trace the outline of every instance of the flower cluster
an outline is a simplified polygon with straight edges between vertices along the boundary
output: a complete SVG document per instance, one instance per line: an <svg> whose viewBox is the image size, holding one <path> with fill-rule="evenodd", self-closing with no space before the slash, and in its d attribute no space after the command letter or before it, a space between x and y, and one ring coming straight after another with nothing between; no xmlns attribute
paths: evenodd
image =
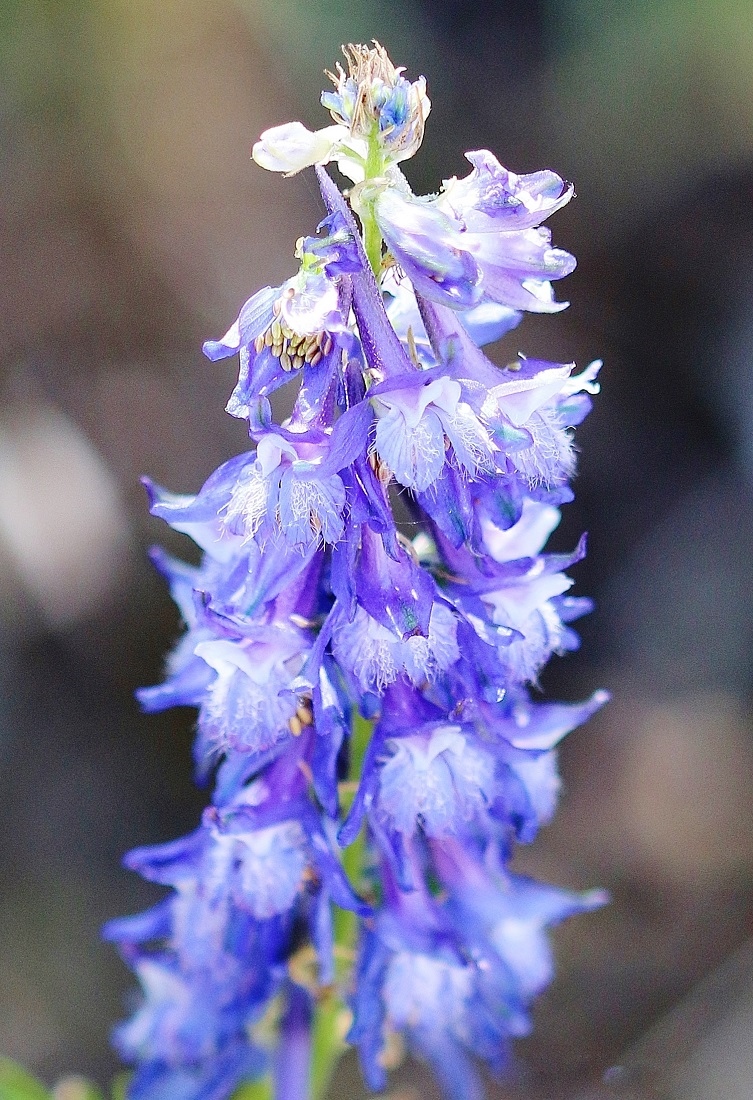
<svg viewBox="0 0 753 1100"><path fill-rule="evenodd" d="M522 311L558 311L551 284L575 266L540 224L572 196L572 189L550 170L517 177L485 150L467 154L473 170L428 198L414 196L397 165L418 149L429 109L423 78L411 84L377 46L351 46L323 101L335 123L314 134L297 122L265 132L253 151L259 165L284 172L315 165L327 214L317 234L297 242L298 272L282 285L255 293L224 337L203 346L210 361L239 355L239 378L226 410L247 423L252 446L217 469L195 496L174 495L148 483L152 512L195 541L204 555L194 567L154 552L186 625L161 685L139 692L146 710L186 705L198 708L195 760L199 780L213 780L213 798L196 831L183 840L130 852L126 865L172 890L154 909L107 926L144 988L139 1008L115 1033L118 1049L137 1068L129 1089L133 1100L225 1100L241 1082L271 1073L279 1100L298 1100L308 1094L312 1028L326 1049L322 1020L333 1003L341 1004L369 1086L381 1089L396 1037L433 1067L451 1097L479 1097L475 1060L500 1070L511 1038L528 1032L530 1001L552 977L547 926L604 902L600 891L577 894L520 877L508 866L515 842L529 842L552 816L557 798L556 743L606 701L603 691L581 704L544 703L531 694L544 663L579 644L571 623L591 605L572 595L566 570L584 554L583 540L571 555L544 552L575 471L572 431L589 410L599 364L573 375L573 365L517 357L500 369L480 349L516 326ZM347 200L323 168L331 160L354 182ZM289 387L291 415L276 421L271 394ZM392 505L399 491L411 521L397 525Z"/></svg>

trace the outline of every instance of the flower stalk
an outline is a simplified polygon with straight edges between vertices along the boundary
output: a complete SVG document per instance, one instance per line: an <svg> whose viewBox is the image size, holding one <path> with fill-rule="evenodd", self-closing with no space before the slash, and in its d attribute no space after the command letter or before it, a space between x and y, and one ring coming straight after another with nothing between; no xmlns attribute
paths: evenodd
<svg viewBox="0 0 753 1100"><path fill-rule="evenodd" d="M345 1043L357 1046L365 1080L380 1091L398 1050L407 1050L431 1064L448 1097L479 1100L478 1062L502 1074L514 1039L530 1030L530 1003L553 976L548 926L605 903L601 890L578 893L531 881L509 869L515 844L530 842L555 811L558 788L556 745L607 701L604 691L581 703L546 703L533 696L545 662L578 646L572 622L591 608L588 599L571 595L568 571L586 552L583 539L570 555L546 552L575 470L572 432L590 410L599 368L513 357L498 368L481 349L514 329L524 312L558 312L552 284L575 266L541 223L571 198L573 189L551 170L516 176L485 150L469 152L470 175L446 181L437 196L415 197L398 165L419 150L430 108L423 78L410 82L378 43L349 47L323 99L333 123L314 133L295 121L266 131L253 148L259 166L288 174L314 166L327 215L315 234L297 242L298 269L284 284L253 294L225 335L203 345L210 361L238 355L239 375L226 410L246 424L251 445L214 471L195 496L174 495L146 481L152 513L192 539L203 553L194 567L153 551L185 623L162 684L138 692L146 711L185 704L197 708L196 779L212 785L211 803L189 837L128 853L127 866L170 890L151 910L106 926L143 987L139 1008L115 1033L115 1045L133 1068L129 1100L302 1100L323 1097ZM290 393L289 416L276 423L270 399L282 387ZM397 491L407 499L413 522L402 530L391 508ZM331 162L353 183L343 194L326 169Z"/></svg>

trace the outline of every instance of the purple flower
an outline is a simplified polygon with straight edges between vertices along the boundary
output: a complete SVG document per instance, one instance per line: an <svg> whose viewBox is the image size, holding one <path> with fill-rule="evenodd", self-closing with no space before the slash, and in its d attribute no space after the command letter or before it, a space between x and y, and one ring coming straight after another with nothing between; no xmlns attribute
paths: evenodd
<svg viewBox="0 0 753 1100"><path fill-rule="evenodd" d="M438 198L419 199L400 187L382 188L374 200L374 213L388 247L417 290L430 299L463 311L485 298L515 310L553 312L565 308L566 303L555 303L550 282L568 275L575 267L575 260L569 253L551 246L551 234L539 223L568 201L574 191L550 171L518 177L504 169L489 152L483 151L466 154L475 168L468 179L448 181Z"/></svg>
<svg viewBox="0 0 753 1100"><path fill-rule="evenodd" d="M219 466L194 496L173 494L146 482L152 513L194 541L202 554L195 566L152 552L183 618L184 630L167 662L165 681L138 693L146 711L189 705L198 711L194 753L198 781L212 784L211 802L194 832L176 841L134 850L124 862L170 892L146 912L111 922L106 930L138 977L143 993L132 1018L115 1029L115 1045L136 1070L128 1091L132 1100L228 1100L241 1083L270 1073L278 1100L306 1100L311 1057L321 1069L341 1045L331 1020L350 1002L353 1042L371 1088L384 1088L384 1043L397 1032L455 1099L481 1100L477 1061L502 1073L512 1039L531 1030L530 1004L553 976L548 926L604 903L601 892L576 893L533 882L509 871L516 843L529 843L554 814L560 790L556 745L607 701L603 691L577 704L534 702L530 691L549 658L578 646L571 622L591 608L566 572L585 554L584 538L570 555L545 552L575 469L572 432L590 409L599 363L574 376L573 365L515 356L498 368L480 348L512 331L523 312L556 312L551 283L573 270L574 258L554 246L542 222L570 199L573 189L552 171L516 176L485 150L467 154L473 171L427 199L412 194L398 166L420 146L429 106L423 77L410 82L377 43L351 47L323 99L335 122L315 133L294 122L265 131L252 154L261 166L290 173L314 164L328 216L295 247L300 269L288 281L249 297L226 335L203 346L211 362L238 354L239 376L226 411L248 423L249 448ZM321 166L333 161L354 183L346 198ZM287 416L269 399L290 382ZM401 494L402 522L392 513Z"/></svg>
<svg viewBox="0 0 753 1100"><path fill-rule="evenodd" d="M502 962L516 986L521 1003L526 1004L552 980L554 967L551 948L545 932L548 927L578 912L585 912L603 906L609 899L604 891L593 890L578 894L534 881L525 877L504 872L501 868L495 873L465 852L457 842L451 839L435 846L437 866L443 881L450 893L447 906L454 919L465 924L474 939Z"/></svg>
<svg viewBox="0 0 753 1100"><path fill-rule="evenodd" d="M406 377L406 385L401 388L395 379L372 390L377 415L375 449L400 483L419 492L424 491L438 480L447 461L452 461L472 477L483 471L492 471L494 447L486 429L469 405L461 399L462 391L460 383L443 376L419 385L420 375ZM448 444L452 448L450 460L447 454Z"/></svg>
<svg viewBox="0 0 753 1100"><path fill-rule="evenodd" d="M515 232L533 228L570 201L574 193L572 185L566 183L554 172L544 171L518 176L501 165L487 149L466 153L466 158L473 167L470 175L461 180L454 177L444 183L440 203L471 232Z"/></svg>
<svg viewBox="0 0 753 1100"><path fill-rule="evenodd" d="M424 889L401 892L393 882L386 903L362 941L353 1006L355 1019L348 1039L358 1046L368 1085L375 1090L384 1088L385 1076L381 1064L384 1037L394 1031L405 1036L412 1052L429 1063L449 1096L468 1100L481 1100L483 1093L480 1080L472 1064L473 1055L485 1061L493 1071L500 1072L506 1063L509 1038L526 1034L531 1027L513 977L491 951L484 958L467 952L465 932L454 922L451 910L431 899Z"/></svg>
<svg viewBox="0 0 753 1100"><path fill-rule="evenodd" d="M340 664L352 670L362 691L381 692L385 686L404 676L416 684L424 683L450 667L460 657L456 639L456 621L451 610L445 605L436 602L431 609L426 634L417 632L401 637L394 627L384 625L359 605L352 622L339 621L333 632L332 646L334 655Z"/></svg>
<svg viewBox="0 0 753 1100"><path fill-rule="evenodd" d="M438 724L385 740L385 757L380 761L378 794L374 811L389 828L411 837L419 827L430 837L461 830L484 813L495 794L494 760L460 725Z"/></svg>
<svg viewBox="0 0 753 1100"><path fill-rule="evenodd" d="M296 445L274 432L262 436L257 447L255 462L248 464L234 484L227 504L224 521L228 529L248 539L276 533L291 545L304 545L321 542L334 543L342 536L344 528L342 514L345 504L345 488L339 476L326 470L326 444L312 444L302 441Z"/></svg>
<svg viewBox="0 0 753 1100"><path fill-rule="evenodd" d="M266 288L253 296L243 305L236 321L221 340L204 342L203 353L213 362L239 353L240 363L239 380L228 401L227 410L230 414L249 421L251 426L264 424L268 420L268 395L295 378L302 378L302 390L326 391L352 356L359 356L358 346L347 326L350 303L349 285L342 274L360 269L361 259L350 230L341 217L324 219L332 232L325 238L304 238L299 251L302 263L298 274L276 289Z"/></svg>

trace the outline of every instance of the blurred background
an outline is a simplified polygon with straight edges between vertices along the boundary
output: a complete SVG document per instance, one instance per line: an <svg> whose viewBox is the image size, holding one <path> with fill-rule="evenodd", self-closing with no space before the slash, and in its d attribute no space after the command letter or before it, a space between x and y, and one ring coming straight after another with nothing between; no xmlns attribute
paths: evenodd
<svg viewBox="0 0 753 1100"><path fill-rule="evenodd" d="M425 73L433 108L422 153L406 167L413 190L424 194L467 167L464 150L489 147L516 172L551 167L575 183L579 198L553 219L554 242L577 254L580 268L558 290L574 304L564 315L527 320L491 354L503 362L518 350L560 361L604 358L603 393L578 436L581 470L556 543L562 549L590 530L590 556L576 571L579 592L595 595L599 609L583 626L583 649L549 668L543 687L568 700L607 686L616 701L562 747L563 800L559 818L518 860L518 868L571 887L607 886L614 904L557 930L558 979L537 1008L537 1032L519 1046L515 1079L495 1097L742 1100L753 1095L750 1035L753 1028L753 584L753 4L742 0L350 0L0 0L0 806L0 1049L51 1081L75 1069L106 1082L118 1066L108 1047L109 1024L123 1015L132 978L97 932L102 920L151 904L157 893L118 864L128 847L172 838L193 828L204 799L190 778L191 712L142 717L131 697L134 687L160 680L163 654L178 632L177 614L144 556L154 540L188 556L191 547L149 518L138 477L142 472L178 491L195 491L215 465L246 446L245 427L222 412L236 364L207 364L200 341L223 334L249 293L292 274L295 238L312 230L323 211L310 172L286 181L249 163L250 145L263 128L296 118L315 128L326 123L317 98L342 42L379 39L412 78ZM395 1097L427 1100L435 1094L425 1073L406 1066L397 1076ZM357 1070L346 1062L332 1096L360 1096Z"/></svg>

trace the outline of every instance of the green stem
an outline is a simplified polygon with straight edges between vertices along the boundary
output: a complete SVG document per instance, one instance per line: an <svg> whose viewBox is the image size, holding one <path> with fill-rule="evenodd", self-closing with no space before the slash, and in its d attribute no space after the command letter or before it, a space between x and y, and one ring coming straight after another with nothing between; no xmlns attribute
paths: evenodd
<svg viewBox="0 0 753 1100"><path fill-rule="evenodd" d="M362 220L364 231L364 246L369 263L375 276L378 280L381 273L382 251L382 236L374 216L369 209L368 213L364 211L362 215Z"/></svg>
<svg viewBox="0 0 753 1100"><path fill-rule="evenodd" d="M342 1020L345 1007L338 996L332 994L317 1006L312 1029L312 1052L310 1082L310 1093L313 1100L321 1100L325 1096L338 1061L346 1046L342 1033Z"/></svg>
<svg viewBox="0 0 753 1100"><path fill-rule="evenodd" d="M311 1094L313 1100L323 1099L338 1061L345 1048L342 1023L348 1010L336 988L326 992L315 1011L312 1039ZM352 911L336 908L333 919L336 965L342 968L338 987L348 986L352 959L356 951L358 935L358 917ZM360 777L364 757L374 724L357 716L354 721L351 745L351 759L350 776L356 782ZM344 872L357 892L359 888L364 868L366 849L364 831L344 850L342 858Z"/></svg>
<svg viewBox="0 0 753 1100"><path fill-rule="evenodd" d="M364 247L372 270L378 282L381 272L382 250L382 236L374 216L371 203L366 202L361 213L361 217L364 233ZM367 142L367 153L364 172L364 183L384 175L384 157L381 145L378 126L376 123Z"/></svg>

